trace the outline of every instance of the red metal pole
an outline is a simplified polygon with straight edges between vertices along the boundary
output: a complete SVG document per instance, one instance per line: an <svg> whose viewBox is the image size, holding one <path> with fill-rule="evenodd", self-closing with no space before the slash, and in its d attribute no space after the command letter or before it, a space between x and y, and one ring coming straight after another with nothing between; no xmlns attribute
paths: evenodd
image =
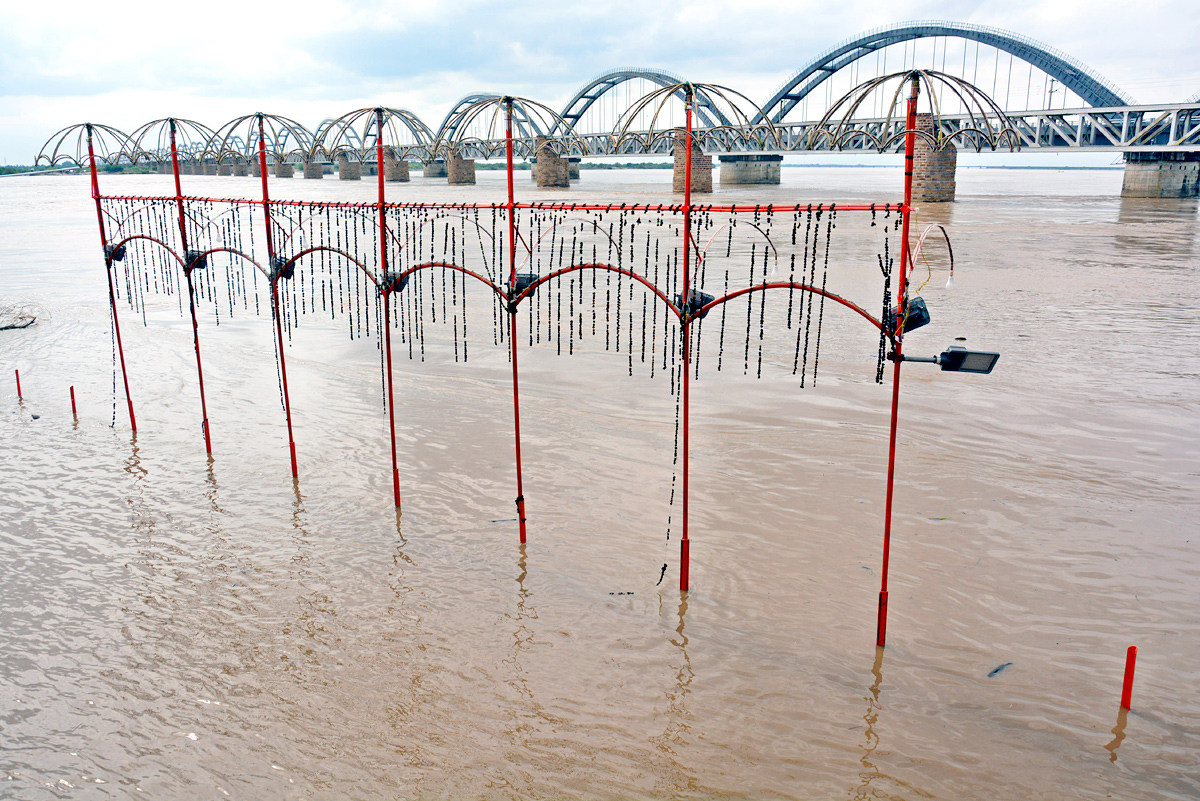
<svg viewBox="0 0 1200 801"><path fill-rule="evenodd" d="M212 456L212 450L209 421L207 414L207 410L198 329L198 323L195 302L195 291L191 273L194 268L188 259L189 246L186 229L176 142L176 124L174 119L170 119L171 155L176 194L178 221L185 265L184 270L189 292L189 306L193 327L193 336L202 409L202 429L204 434L207 454Z"/></svg>
<svg viewBox="0 0 1200 801"><path fill-rule="evenodd" d="M95 163L91 124L87 125L89 163L93 198L95 202L101 242L104 255L110 294L110 303L113 315L114 330L121 367L132 432L137 432L136 420L131 397L115 299L115 288L112 272L112 259L109 253L98 184L98 177Z"/></svg>
<svg viewBox="0 0 1200 801"><path fill-rule="evenodd" d="M73 385L70 388L70 394L72 409L73 417L77 418L77 408L76 404L75 391Z"/></svg>
<svg viewBox="0 0 1200 801"><path fill-rule="evenodd" d="M271 268L272 309L275 320L281 374L281 378L288 432L288 440L293 480L298 478L298 471L287 378L284 342L278 298L278 284L279 276L276 272L275 263L275 254L271 222L265 144L265 135L263 119L261 113L258 117L260 170L263 198L263 205L269 261Z"/></svg>
<svg viewBox="0 0 1200 801"><path fill-rule="evenodd" d="M513 377L513 400L515 443L515 454L518 494L516 500L518 515L520 543L526 543L527 537L525 505L523 486L520 427L517 340L517 321L516 308L511 308L510 313L510 340ZM516 240L513 150L512 131L512 98L506 98L506 139L509 240L510 274L509 278L510 296L516 286Z"/></svg>
<svg viewBox="0 0 1200 801"><path fill-rule="evenodd" d="M384 306L384 331L386 358L387 398L391 444L392 478L395 506L398 511L401 507L401 497L398 470L397 448L396 444L392 357L390 329L390 302L391 290L388 267L386 239L385 196L385 185L383 143L383 108L376 108L377 142L378 201L380 258L381 272L385 285L384 290L381 294Z"/></svg>
<svg viewBox="0 0 1200 801"><path fill-rule="evenodd" d="M689 525L689 469L690 463L689 436L690 388L690 326L691 322L690 285L690 217L692 150L692 117L693 93L689 84L686 100L686 112L684 214L683 276L681 330L683 356L682 403L682 535L680 545L680 591L687 592L689 587L690 554Z"/></svg>
<svg viewBox="0 0 1200 801"><path fill-rule="evenodd" d="M392 478L395 506L398 511L401 507L401 500L396 443L395 438L395 425L391 341L390 330L390 301L391 291L389 290L382 295L384 306L385 343L387 370L387 388L390 434L391 438Z"/></svg>
<svg viewBox="0 0 1200 801"><path fill-rule="evenodd" d="M19 369L15 369L14 372L15 373L17 390L19 400L22 400L23 398L20 382L19 373Z"/></svg>
<svg viewBox="0 0 1200 801"><path fill-rule="evenodd" d="M1127 650L1127 657L1125 669L1121 703L1121 707L1127 710L1131 710L1131 700L1134 676L1137 656L1137 646L1129 646Z"/></svg>
<svg viewBox="0 0 1200 801"><path fill-rule="evenodd" d="M917 103L919 92L919 78L915 75L911 79L912 83L906 118L905 173L900 272L897 293L897 318L900 322L896 327L894 345L895 357L893 373L893 388L889 437L889 453L886 492L881 587L879 598L877 625L877 647L883 647L886 641L886 633L891 529L895 473L899 394L900 388L903 324L906 300L909 241L915 145L915 134Z"/></svg>

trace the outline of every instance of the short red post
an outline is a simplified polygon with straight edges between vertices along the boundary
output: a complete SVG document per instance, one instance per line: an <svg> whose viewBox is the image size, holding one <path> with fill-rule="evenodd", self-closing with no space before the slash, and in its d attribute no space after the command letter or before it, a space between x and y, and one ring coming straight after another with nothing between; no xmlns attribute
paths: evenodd
<svg viewBox="0 0 1200 801"><path fill-rule="evenodd" d="M1137 646L1129 646L1127 650L1127 656L1125 670L1121 703L1121 707L1127 710L1131 709L1131 699L1133 682L1137 655Z"/></svg>
<svg viewBox="0 0 1200 801"><path fill-rule="evenodd" d="M72 409L73 416L77 418L77 409L75 395L74 387L72 385L70 388L70 393Z"/></svg>
<svg viewBox="0 0 1200 801"><path fill-rule="evenodd" d="M14 371L16 378L17 391L19 400L24 398L23 397L20 382L19 369L15 369Z"/></svg>

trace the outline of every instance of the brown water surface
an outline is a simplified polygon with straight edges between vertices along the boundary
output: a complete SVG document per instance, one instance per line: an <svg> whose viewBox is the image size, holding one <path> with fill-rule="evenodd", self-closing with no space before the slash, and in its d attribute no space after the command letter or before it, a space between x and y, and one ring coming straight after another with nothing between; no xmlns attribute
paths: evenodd
<svg viewBox="0 0 1200 801"><path fill-rule="evenodd" d="M302 324L287 350L301 479L291 483L268 316L201 323L215 459L204 457L189 320L166 298L141 319L120 306L140 431L132 437L115 386L104 273L86 177L7 178L0 185L0 303L38 308L37 325L0 334L0 622L0 798L99 798L1063 798L1184 799L1200 797L1200 526L1200 236L1196 201L1119 199L1120 171L960 170L958 203L921 209L920 222L944 222L954 241L957 286L946 289L944 257L931 246L932 277L924 291L934 322L906 338L907 353L933 355L956 339L1004 354L992 376L954 375L920 364L904 368L887 651L874 649L890 386L873 383L875 336L857 318L829 313L818 385L799 389L787 336L766 342L763 377L714 366L712 328L692 398L692 592L678 592L678 499L672 501L675 402L662 377L628 376L625 357L593 348L570 357L521 343L522 421L530 543L516 543L510 366L482 323L472 333L470 362L455 363L447 335L437 334L425 362L399 359L396 399L404 516L391 509L390 456L375 339L350 341L340 324ZM898 169L787 169L783 186L717 191L714 202L898 201ZM673 203L666 172L590 172L567 194L517 184L521 198ZM452 188L434 179L387 185L395 199L501 201L503 173L480 173L478 187ZM276 197L370 200L372 182L272 181ZM255 196L255 179L184 177L189 194ZM169 177L103 176L105 192L168 194ZM1117 716L1126 646L1141 650L1131 714ZM835 257L830 274L874 311L879 296ZM24 399L18 401L10 370L20 369ZM69 385L79 397L79 420L70 416Z"/></svg>

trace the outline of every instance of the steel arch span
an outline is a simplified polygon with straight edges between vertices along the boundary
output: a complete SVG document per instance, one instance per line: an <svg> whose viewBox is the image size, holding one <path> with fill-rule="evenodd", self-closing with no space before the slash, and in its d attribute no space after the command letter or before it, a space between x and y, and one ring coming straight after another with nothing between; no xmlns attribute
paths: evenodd
<svg viewBox="0 0 1200 801"><path fill-rule="evenodd" d="M922 38L949 37L971 40L1002 50L1036 67L1057 80L1093 107L1111 107L1133 105L1132 97L1076 59L1032 38L998 28L946 21L920 21L878 28L836 45L793 74L763 106L763 113L775 123L780 123L796 105L832 75L863 57L891 45Z"/></svg>
<svg viewBox="0 0 1200 801"><path fill-rule="evenodd" d="M603 73L597 76L584 85L564 107L561 117L572 127L580 120L590 107L609 91L628 81L642 79L650 81L661 87L669 87L685 83L685 79L670 72L641 68L622 68ZM698 93L696 97L696 106L701 125L705 127L714 127L720 124L728 124L728 121L708 96ZM682 90L677 95L681 101L685 99Z"/></svg>

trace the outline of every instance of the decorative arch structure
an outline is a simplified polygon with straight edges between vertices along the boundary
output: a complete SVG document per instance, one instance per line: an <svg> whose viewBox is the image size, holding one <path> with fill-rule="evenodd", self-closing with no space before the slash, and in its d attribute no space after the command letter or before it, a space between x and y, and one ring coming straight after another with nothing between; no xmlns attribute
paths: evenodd
<svg viewBox="0 0 1200 801"><path fill-rule="evenodd" d="M832 75L863 57L891 45L917 39L935 37L953 37L975 41L1009 53L1050 75L1093 107L1131 106L1134 102L1129 95L1076 59L1032 38L998 28L946 21L924 21L906 23L874 29L837 45L821 54L791 76L763 106L764 114L775 123L780 123L796 105Z"/></svg>
<svg viewBox="0 0 1200 801"><path fill-rule="evenodd" d="M499 100L502 96L498 94L477 93L465 96L455 103L440 124L434 139L439 142L449 142L456 138L458 128L466 118L463 112L472 106L490 100ZM518 106L514 106L513 124L515 136L527 138L546 134L537 119L533 118Z"/></svg>
<svg viewBox="0 0 1200 801"><path fill-rule="evenodd" d="M650 81L663 88L680 85L687 82L680 76L665 71L640 68L623 68L604 73L592 79L580 89L564 108L561 116L572 128L579 121L591 106L605 94L625 82L640 79ZM727 119L709 98L701 94L696 95L696 107L701 125L705 127L714 127L719 124L729 124ZM682 90L675 94L682 103L685 99L684 94Z"/></svg>

